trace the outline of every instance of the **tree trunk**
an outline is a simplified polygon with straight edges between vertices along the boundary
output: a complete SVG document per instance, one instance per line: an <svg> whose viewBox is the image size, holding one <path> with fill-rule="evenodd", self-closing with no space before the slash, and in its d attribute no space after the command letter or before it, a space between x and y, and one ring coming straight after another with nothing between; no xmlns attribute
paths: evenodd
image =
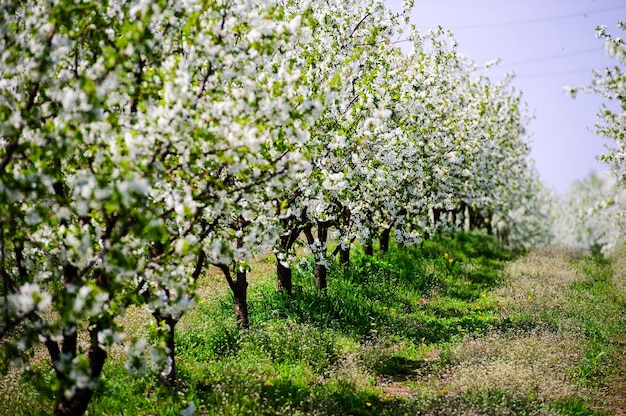
<svg viewBox="0 0 626 416"><path fill-rule="evenodd" d="M178 321L171 316L164 315L157 311L154 311L153 315L160 328L163 323L166 328L165 332L160 334L165 340L167 351L171 364L169 371L165 372L160 372L159 377L161 383L168 385L172 385L176 380L175 342L175 327Z"/></svg>
<svg viewBox="0 0 626 416"><path fill-rule="evenodd" d="M364 254L372 256L373 254L373 243L371 239L367 239L367 240L364 245Z"/></svg>
<svg viewBox="0 0 626 416"><path fill-rule="evenodd" d="M312 248L315 260L315 268L314 272L316 284L316 288L320 290L327 288L327 269L326 265L327 259L327 246L326 246L328 234L328 225L318 222L317 225L317 230L319 246L316 243L312 233L312 227L310 224L303 228L303 231L307 239L308 243Z"/></svg>
<svg viewBox="0 0 626 416"><path fill-rule="evenodd" d="M433 208L433 226L435 226L436 227L440 222L441 215L442 211L441 209Z"/></svg>
<svg viewBox="0 0 626 416"><path fill-rule="evenodd" d="M342 243L338 248L339 250L339 255L340 265L345 269L349 268L350 260L350 250L352 243L354 239ZM351 214L350 210L346 207L344 207L340 219L340 223L344 234L348 236L351 226Z"/></svg>
<svg viewBox="0 0 626 416"><path fill-rule="evenodd" d="M236 275L235 290L233 291L235 303L235 312L237 323L240 328L247 329L249 328L249 321L247 299L247 291L248 283L246 278L247 272L238 269Z"/></svg>
<svg viewBox="0 0 626 416"><path fill-rule="evenodd" d="M469 230L471 231L475 230L478 226L478 213L476 208L470 207L468 208L469 216Z"/></svg>
<svg viewBox="0 0 626 416"><path fill-rule="evenodd" d="M93 388L76 388L75 393L68 398L65 393L66 387L61 383L62 385L58 392L58 396L54 416L79 416L84 414L93 395ZM96 323L90 331L91 347L89 354L89 380L95 384L99 382L100 377L107 355L106 350L100 348L97 336L99 331L103 329L103 326ZM52 341L45 343L49 351L51 350ZM50 355L57 356L58 348L52 348L57 350ZM66 382L75 383L70 381L64 377ZM71 385L66 388L73 387Z"/></svg>
<svg viewBox="0 0 626 416"><path fill-rule="evenodd" d="M384 253L388 252L390 239L391 227L388 227L383 230L380 237L380 251Z"/></svg>
<svg viewBox="0 0 626 416"><path fill-rule="evenodd" d="M247 299L247 289L248 285L247 278L247 274L246 270L242 269L240 265L236 263L236 280L232 287L235 303L235 312L237 323L240 328L247 329L249 328L249 321ZM238 217L237 227L240 231L247 225L243 217ZM243 238L239 237L236 243L238 249L244 248L244 243Z"/></svg>
<svg viewBox="0 0 626 416"><path fill-rule="evenodd" d="M469 211L470 213L469 207L467 204L463 203L463 212L462 210L463 216L463 230L467 232L470 231L470 218Z"/></svg>
<svg viewBox="0 0 626 416"><path fill-rule="evenodd" d="M213 264L222 271L234 296L235 308L235 315L237 322L239 328L245 329L249 328L247 297L247 289L246 272L238 270L236 274L236 280L233 280L229 266L225 264L218 264Z"/></svg>
<svg viewBox="0 0 626 416"><path fill-rule="evenodd" d="M169 357L171 361L171 365L169 373L165 375L161 375L161 380L167 383L172 384L176 381L176 372L175 349L175 327L178 322L179 321L173 318L174 317L168 316L165 321L167 325L167 332L166 344L168 351Z"/></svg>
<svg viewBox="0 0 626 416"><path fill-rule="evenodd" d="M490 212L489 212L484 220L488 235L492 235L494 234L493 225L493 214Z"/></svg>
<svg viewBox="0 0 626 416"><path fill-rule="evenodd" d="M278 291L282 293L286 293L288 295L292 295L292 272L291 267L283 265L277 255L276 254L277 262L277 275Z"/></svg>
<svg viewBox="0 0 626 416"><path fill-rule="evenodd" d="M328 226L318 223L317 228L318 238L320 245L316 254L315 275L316 287L318 290L322 290L326 288L327 284L326 247L328 232Z"/></svg>
<svg viewBox="0 0 626 416"><path fill-rule="evenodd" d="M57 403L54 415L57 416L79 416L84 414L87 408L93 394L93 390L85 388L76 389L75 393L68 399L61 391L60 395L60 399Z"/></svg>
<svg viewBox="0 0 626 416"><path fill-rule="evenodd" d="M456 210L452 210L450 213L450 214L449 218L452 225L456 226L457 216L457 212Z"/></svg>
<svg viewBox="0 0 626 416"><path fill-rule="evenodd" d="M326 266L322 264L316 263L315 268L315 276L316 288L319 290L323 290L327 288L327 270Z"/></svg>
<svg viewBox="0 0 626 416"><path fill-rule="evenodd" d="M341 248L339 252L340 260L340 264L345 268L349 267L350 261L350 247L346 248Z"/></svg>
<svg viewBox="0 0 626 416"><path fill-rule="evenodd" d="M281 236L279 242L279 251L276 255L277 263L277 283L278 291L282 293L292 294L292 271L290 265L286 266L282 264L279 255L288 256L297 240L301 232L301 227L297 226L287 233Z"/></svg>

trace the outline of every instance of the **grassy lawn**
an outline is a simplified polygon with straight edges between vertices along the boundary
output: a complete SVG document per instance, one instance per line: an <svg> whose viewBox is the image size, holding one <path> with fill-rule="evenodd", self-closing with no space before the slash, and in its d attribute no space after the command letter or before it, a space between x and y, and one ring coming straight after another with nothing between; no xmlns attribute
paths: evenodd
<svg viewBox="0 0 626 416"><path fill-rule="evenodd" d="M256 264L249 293L251 330L240 331L235 324L231 297L218 273L203 277L197 302L177 327L178 384L174 387L161 386L156 375L137 377L127 375L123 351L111 351L104 375L87 413L94 415L181 415L180 411L204 415L449 415L558 415L618 414L625 411L626 383L626 252L607 259L555 248L544 248L525 253L506 251L496 240L480 234L459 234L427 241L421 247L393 248L386 255L370 257L355 252L349 270L334 266L329 276L329 288L322 292L315 290L311 262L305 259L294 274L295 291L290 298L275 291L274 264L268 260ZM45 387L51 378L44 358L33 357L33 370L24 376L14 371L0 378L0 415L48 414L53 402ZM143 310L129 310L124 323L131 335L151 338L150 315Z"/></svg>

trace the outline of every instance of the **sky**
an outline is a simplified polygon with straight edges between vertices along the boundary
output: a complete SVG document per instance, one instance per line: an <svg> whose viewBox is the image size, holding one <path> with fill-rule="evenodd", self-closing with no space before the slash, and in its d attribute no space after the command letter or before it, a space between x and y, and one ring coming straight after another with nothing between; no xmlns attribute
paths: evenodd
<svg viewBox="0 0 626 416"><path fill-rule="evenodd" d="M452 31L459 44L458 50L481 66L497 58L503 61L499 67L481 71L495 81L503 78L504 74L514 72L515 78L512 85L521 92L533 118L527 127L531 144L531 153L542 180L559 194L563 194L572 182L583 179L591 173L605 171L607 167L595 159L611 142L595 134L596 114L603 102L601 98L591 94L580 94L574 99L564 93L564 85L581 86L589 85L593 78L592 70L614 66L617 62L606 55L603 40L596 38L595 28L600 25L607 26L609 34L625 37L617 27L617 20L626 20L626 0L416 0L410 21L423 31L441 26ZM402 0L385 0L394 11L400 11Z"/></svg>

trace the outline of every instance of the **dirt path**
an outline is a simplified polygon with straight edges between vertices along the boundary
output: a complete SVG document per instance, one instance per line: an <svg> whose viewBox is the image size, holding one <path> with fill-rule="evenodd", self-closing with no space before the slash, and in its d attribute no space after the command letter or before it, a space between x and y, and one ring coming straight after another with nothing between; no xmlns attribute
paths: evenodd
<svg viewBox="0 0 626 416"><path fill-rule="evenodd" d="M468 396L480 394L487 396L493 392L502 395L502 401L532 398L538 403L554 403L580 398L592 408L616 415L626 416L626 336L618 340L624 344L623 355L610 363L620 362L623 368L610 370L610 377L602 381L602 389L582 386L578 375L580 366L589 347L588 340L568 317L579 305L573 303L572 285L583 284L589 278L572 263L581 254L553 248L535 249L525 257L509 265L506 271L506 284L492 292L501 304L505 305L500 312L500 319L517 319L521 316L533 325L529 328L514 328L507 332L495 331L478 338L468 337L445 352L444 360L440 360L440 350L436 350L416 369L401 380L381 380L381 386L388 397L411 397L425 394L438 397L439 407L432 414L461 411L467 414L482 414L488 411L474 408L459 408ZM614 285L621 288L626 296L626 249L619 260L614 260ZM552 414L551 408L544 408L535 414ZM599 400L599 393L605 397Z"/></svg>

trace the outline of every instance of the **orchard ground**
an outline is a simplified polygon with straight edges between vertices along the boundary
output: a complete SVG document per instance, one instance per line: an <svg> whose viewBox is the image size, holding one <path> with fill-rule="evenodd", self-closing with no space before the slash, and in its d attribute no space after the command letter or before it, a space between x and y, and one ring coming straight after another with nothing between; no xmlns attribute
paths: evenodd
<svg viewBox="0 0 626 416"><path fill-rule="evenodd" d="M526 253L508 251L495 240L482 234L458 234L423 243L419 248L392 248L388 254L372 257L357 253L349 269L333 266L327 291L315 290L310 260L303 261L294 277L296 285L292 298L276 293L273 262L267 258L256 263L250 289L251 330L239 330L232 314L232 296L217 272L201 279L196 306L184 315L176 339L180 381L174 386L162 386L154 373L140 378L127 375L123 351L113 350L87 414L162 415L194 414L209 415L295 415L512 414L612 415L626 414L626 350L626 263L624 250L606 259L581 252L554 248L538 248ZM54 378L44 354L34 354L31 371L22 375L13 371L0 379L0 415L49 414L54 407L54 397L47 391ZM152 321L147 311L133 308L123 319L130 336L151 336L157 329L145 324Z"/></svg>

